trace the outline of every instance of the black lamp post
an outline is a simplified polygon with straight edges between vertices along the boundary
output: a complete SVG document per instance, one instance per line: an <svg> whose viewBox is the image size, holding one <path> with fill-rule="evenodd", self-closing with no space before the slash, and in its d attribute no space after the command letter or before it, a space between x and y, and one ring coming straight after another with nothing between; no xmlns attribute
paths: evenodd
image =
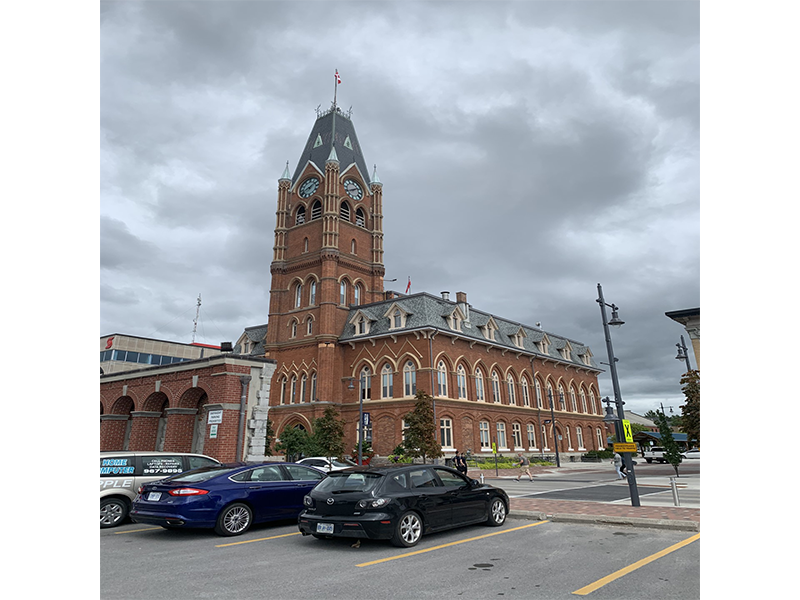
<svg viewBox="0 0 800 600"><path fill-rule="evenodd" d="M601 284L597 284L599 298L596 300L600 306L610 368L617 412L617 418L614 422L617 442L621 442L623 438L622 433L622 421L624 417L623 402L621 396L616 366L617 359L614 355L609 326L620 326L625 323L619 318L617 305L611 304L606 304L603 296ZM633 466L633 460L630 452L621 452L626 468L632 506L639 507L640 503ZM606 307L612 308L612 320L607 320Z"/></svg>
<svg viewBox="0 0 800 600"><path fill-rule="evenodd" d="M689 360L688 353L688 349L685 345L684 338L681 334L681 343L676 345L678 348L678 353L675 360L685 360L687 372L692 371L691 366Z"/></svg>
<svg viewBox="0 0 800 600"><path fill-rule="evenodd" d="M560 467L560 458L558 446L558 441L557 434L555 428L554 406L553 402L552 391L548 386L548 395L550 406L551 412L552 434L555 446L556 457L557 467ZM549 424L547 420L545 420L545 424Z"/></svg>
<svg viewBox="0 0 800 600"><path fill-rule="evenodd" d="M359 389L359 411L358 434L358 453L357 464L362 465L363 428L363 399L365 392L365 379L362 372L362 374L359 380L360 384ZM350 378L349 381L348 389L354 389L354 378Z"/></svg>

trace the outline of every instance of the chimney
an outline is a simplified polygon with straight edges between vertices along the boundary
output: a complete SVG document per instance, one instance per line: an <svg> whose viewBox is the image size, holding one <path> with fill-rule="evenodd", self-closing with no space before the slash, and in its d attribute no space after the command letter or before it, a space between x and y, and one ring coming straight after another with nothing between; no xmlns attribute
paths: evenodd
<svg viewBox="0 0 800 600"><path fill-rule="evenodd" d="M469 305L467 302L467 297L466 293L462 292L457 292L456 295L458 305L465 318L465 321L468 325L470 319L469 310Z"/></svg>
<svg viewBox="0 0 800 600"><path fill-rule="evenodd" d="M443 300L449 301L449 291L442 291L441 294Z"/></svg>

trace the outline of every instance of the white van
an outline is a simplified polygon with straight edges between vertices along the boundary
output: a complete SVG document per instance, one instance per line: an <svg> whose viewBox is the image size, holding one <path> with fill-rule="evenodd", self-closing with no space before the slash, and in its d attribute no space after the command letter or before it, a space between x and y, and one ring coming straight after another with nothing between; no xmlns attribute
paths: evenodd
<svg viewBox="0 0 800 600"><path fill-rule="evenodd" d="M100 528L114 527L123 523L128 516L133 499L141 485L189 470L201 467L221 464L216 459L200 454L161 452L139 452L100 452Z"/></svg>

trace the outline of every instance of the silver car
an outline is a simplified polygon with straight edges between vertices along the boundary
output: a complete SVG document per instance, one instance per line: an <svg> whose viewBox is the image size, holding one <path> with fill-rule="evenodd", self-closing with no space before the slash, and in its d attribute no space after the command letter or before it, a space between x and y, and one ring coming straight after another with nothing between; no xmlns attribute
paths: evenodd
<svg viewBox="0 0 800 600"><path fill-rule="evenodd" d="M326 472L336 471L356 466L356 463L346 459L331 458L323 457L308 457L297 461L297 464L314 467L323 471Z"/></svg>
<svg viewBox="0 0 800 600"><path fill-rule="evenodd" d="M200 454L145 451L135 452L120 451L116 452L100 452L100 528L114 527L124 522L128 516L133 499L141 485L189 470L201 467L221 464L216 459Z"/></svg>

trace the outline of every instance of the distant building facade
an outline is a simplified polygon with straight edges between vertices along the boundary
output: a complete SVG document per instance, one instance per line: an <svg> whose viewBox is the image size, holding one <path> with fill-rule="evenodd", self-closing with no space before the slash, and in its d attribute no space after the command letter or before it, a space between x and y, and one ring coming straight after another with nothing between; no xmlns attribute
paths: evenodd
<svg viewBox="0 0 800 600"><path fill-rule="evenodd" d="M123 371L140 369L147 366L156 366L167 365L217 355L221 352L220 346L195 343L189 344L121 334L112 334L100 337L100 363L101 373L113 373Z"/></svg>
<svg viewBox="0 0 800 600"><path fill-rule="evenodd" d="M685 309L667 312L664 314L671 319L683 325L691 341L697 365L696 366L698 371L700 368L700 308Z"/></svg>

